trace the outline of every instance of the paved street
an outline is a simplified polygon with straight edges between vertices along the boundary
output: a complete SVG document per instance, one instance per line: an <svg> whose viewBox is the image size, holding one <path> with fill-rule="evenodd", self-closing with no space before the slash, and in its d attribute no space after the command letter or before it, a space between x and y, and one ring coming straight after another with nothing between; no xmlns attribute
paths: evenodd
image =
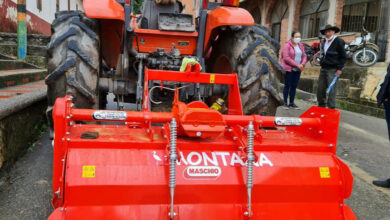
<svg viewBox="0 0 390 220"><path fill-rule="evenodd" d="M338 155L341 158L350 166L355 178L354 189L351 197L347 202L351 207L357 216L359 220L390 220L390 189L385 189L373 186L370 181L379 178L383 179L390 177L390 145L388 141L385 120L345 111L341 111L341 121L339 134ZM0 219L8 220L21 219L45 219L50 213L52 209L50 204L51 182L52 148L46 133L22 158L21 157L8 175L4 173L0 174ZM302 110L285 110L281 108L278 109L277 115L282 116L298 116L313 104L299 100L295 103L303 108Z"/></svg>

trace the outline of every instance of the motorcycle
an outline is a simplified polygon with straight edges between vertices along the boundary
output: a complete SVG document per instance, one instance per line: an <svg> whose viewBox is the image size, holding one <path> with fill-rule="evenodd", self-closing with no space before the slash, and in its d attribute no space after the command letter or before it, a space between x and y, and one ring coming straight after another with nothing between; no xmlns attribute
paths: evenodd
<svg viewBox="0 0 390 220"><path fill-rule="evenodd" d="M376 44L370 42L371 38L372 40L371 34L369 34L367 30L363 27L361 35L362 36L357 38L352 42L350 43L345 45L345 48L347 55L348 58L352 58L353 62L359 66L364 67L368 67L373 65L377 62L378 58L379 48Z"/></svg>
<svg viewBox="0 0 390 220"><path fill-rule="evenodd" d="M310 62L312 66L320 66L320 62L322 58L322 54L320 46L322 39L323 38L319 37L320 43L315 42L310 46L306 44L304 44L305 48L305 52L307 56L308 62Z"/></svg>

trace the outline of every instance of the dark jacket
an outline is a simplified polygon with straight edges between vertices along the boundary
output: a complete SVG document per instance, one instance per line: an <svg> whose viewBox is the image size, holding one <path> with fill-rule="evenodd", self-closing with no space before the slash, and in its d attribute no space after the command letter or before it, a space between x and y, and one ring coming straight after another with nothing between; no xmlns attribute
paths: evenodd
<svg viewBox="0 0 390 220"><path fill-rule="evenodd" d="M387 73L385 77L384 82L380 85L381 87L377 95L377 103L379 108L383 102L390 97L390 63L387 69Z"/></svg>
<svg viewBox="0 0 390 220"><path fill-rule="evenodd" d="M343 70L345 62L346 62L347 56L345 49L345 43L343 39L339 37L336 37L328 49L326 55L322 58L321 63L321 67L327 69L332 69ZM324 46L325 42L321 44L321 48L323 52L324 50Z"/></svg>

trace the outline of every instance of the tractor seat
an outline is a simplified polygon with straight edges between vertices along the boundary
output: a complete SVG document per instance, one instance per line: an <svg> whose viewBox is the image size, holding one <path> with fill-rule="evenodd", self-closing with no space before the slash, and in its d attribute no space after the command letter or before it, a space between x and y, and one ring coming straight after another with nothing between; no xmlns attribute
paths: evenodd
<svg viewBox="0 0 390 220"><path fill-rule="evenodd" d="M183 8L181 2L173 0L145 0L142 10L142 14L137 21L138 27L142 29L149 29L171 31L178 31L195 32L195 26L193 23L193 16L189 14L182 14Z"/></svg>

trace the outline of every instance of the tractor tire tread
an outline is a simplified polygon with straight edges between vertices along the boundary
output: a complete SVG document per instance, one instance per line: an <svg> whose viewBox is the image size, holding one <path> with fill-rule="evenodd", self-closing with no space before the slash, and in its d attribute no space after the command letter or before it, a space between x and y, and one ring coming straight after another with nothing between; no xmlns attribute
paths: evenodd
<svg viewBox="0 0 390 220"><path fill-rule="evenodd" d="M278 61L278 57L280 46L279 42L271 38L268 29L257 24L252 26L241 26L241 28L229 28L222 34L220 34L221 38L215 44L215 49L213 49L212 59L209 63L210 65L217 60L219 55L223 55L229 58L233 72L237 72L239 80L239 84L244 114L275 115L277 107L283 103L278 93L280 80L284 71Z"/></svg>
<svg viewBox="0 0 390 220"><path fill-rule="evenodd" d="M63 64L57 68L46 77L45 82L47 84L49 84L64 74L70 68L75 66L75 60L73 59L70 59L66 60L64 64Z"/></svg>
<svg viewBox="0 0 390 220"><path fill-rule="evenodd" d="M99 25L97 21L86 17L84 13L80 11L73 11L67 12L66 11L56 13L56 17L52 24L52 33L51 40L48 45L48 70L49 74L46 78L45 81L48 86L48 106L47 115L51 124L51 109L53 108L56 98L70 94L74 97L73 101L76 108L99 108L99 94L98 83L100 67L100 50Z"/></svg>

